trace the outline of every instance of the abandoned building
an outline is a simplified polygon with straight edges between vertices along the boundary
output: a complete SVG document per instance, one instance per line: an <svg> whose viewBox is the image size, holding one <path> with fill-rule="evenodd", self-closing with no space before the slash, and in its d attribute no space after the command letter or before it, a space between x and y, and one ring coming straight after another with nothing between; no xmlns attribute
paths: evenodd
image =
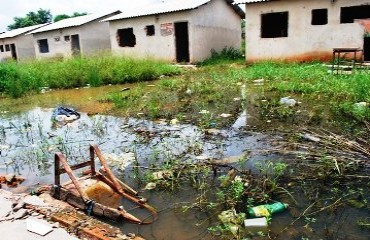
<svg viewBox="0 0 370 240"><path fill-rule="evenodd" d="M110 23L110 33L112 49L114 54L144 58L149 57L172 62L196 62L201 61L209 57L212 49L219 51L226 47L231 47L235 49L240 49L241 41L241 20L244 16L244 12L237 5L233 5L233 0L169 0L124 12L104 20Z"/></svg>
<svg viewBox="0 0 370 240"><path fill-rule="evenodd" d="M22 60L30 59L35 57L35 51L33 43L32 35L24 35L27 33L34 30L46 25L48 24L41 24L39 25L16 29L0 34L0 61L3 61L7 59Z"/></svg>
<svg viewBox="0 0 370 240"><path fill-rule="evenodd" d="M370 61L370 0L244 0L237 2L246 4L246 58L248 62L253 62L263 60L280 60L295 61L328 60L332 58L333 48L356 48L364 50L364 59Z"/></svg>
<svg viewBox="0 0 370 240"><path fill-rule="evenodd" d="M36 54L36 58L61 57L69 57L79 55L88 55L96 53L100 51L110 51L111 46L109 36L109 24L104 22L99 21L103 19L114 15L120 13L120 11L116 11L112 12L99 14L91 14L62 20L35 30L29 33L33 35L33 43Z"/></svg>

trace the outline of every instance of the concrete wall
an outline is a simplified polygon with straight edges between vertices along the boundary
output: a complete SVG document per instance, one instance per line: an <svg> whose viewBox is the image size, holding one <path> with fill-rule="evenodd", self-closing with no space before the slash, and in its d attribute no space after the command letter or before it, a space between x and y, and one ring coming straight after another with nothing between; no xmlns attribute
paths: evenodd
<svg viewBox="0 0 370 240"><path fill-rule="evenodd" d="M227 4L225 0L214 0L203 7L196 9L192 12L192 38L191 38L193 58L198 61L203 60L209 57L211 49L215 49L216 51L220 51L227 46L239 50L241 46L241 17Z"/></svg>
<svg viewBox="0 0 370 240"><path fill-rule="evenodd" d="M329 0L283 0L264 3L246 4L246 58L248 62L273 59L276 60L284 60L303 61L316 59L327 60L331 58L332 54L332 49L338 47L363 47L364 29L357 23L340 24L340 7L359 5L367 3L368 5L370 0L338 0L334 3ZM261 14L289 11L288 30L288 37L276 38L261 38ZM328 8L328 24L324 25L311 25L311 10L322 8Z"/></svg>
<svg viewBox="0 0 370 240"><path fill-rule="evenodd" d="M182 12L141 17L129 19L118 20L110 22L110 35L112 50L114 54L127 56L144 58L148 57L171 61L176 61L176 53L174 31L170 34L166 36L162 36L160 28L162 24L178 22L184 21L189 22L191 21L191 17L187 11L186 12ZM133 47L120 47L117 40L117 29L133 28L133 32L136 38L136 45ZM155 36L147 36L145 29L146 25L154 25L155 29Z"/></svg>
<svg viewBox="0 0 370 240"><path fill-rule="evenodd" d="M83 54L85 55L89 55L102 51L111 51L111 47L109 31L109 23L107 22L101 22L95 21L91 23L81 26L81 32L82 32L80 36L81 48L83 48Z"/></svg>
<svg viewBox="0 0 370 240"><path fill-rule="evenodd" d="M112 49L115 54L144 58L149 57L160 59L172 62L176 62L176 43L174 28L172 34L165 36L161 36L161 24L173 24L177 22L188 22L189 34L189 44L190 62L197 62L209 57L212 49L219 51L226 47L240 48L241 40L241 27L240 29L241 20L238 14L223 0L214 0L209 3L192 10L148 16L112 21L110 23L110 33ZM135 47L119 47L117 40L117 29L133 28L136 39L136 43ZM155 36L146 36L145 27L148 25L155 25Z"/></svg>
<svg viewBox="0 0 370 240"><path fill-rule="evenodd" d="M7 59L12 58L11 51L6 52L5 49L5 45L8 44L15 44L16 51L17 55L19 61L21 61L34 58L35 56L35 50L34 48L32 35L20 35L12 38L0 39L0 45L4 45L4 52L0 52L0 61Z"/></svg>
<svg viewBox="0 0 370 240"><path fill-rule="evenodd" d="M34 41L33 42L37 58L60 57L67 57L67 58L72 56L72 46L71 48L72 39L71 35L79 34L80 45L81 51L80 50L81 55L86 55L93 54L100 51L110 51L109 27L109 23L98 22L102 19L98 19L92 22L88 23L81 26L72 27L61 29L45 32L37 33L33 34ZM48 39L49 51L48 53L40 53L38 43L39 39ZM70 36L69 42L65 40L65 36Z"/></svg>

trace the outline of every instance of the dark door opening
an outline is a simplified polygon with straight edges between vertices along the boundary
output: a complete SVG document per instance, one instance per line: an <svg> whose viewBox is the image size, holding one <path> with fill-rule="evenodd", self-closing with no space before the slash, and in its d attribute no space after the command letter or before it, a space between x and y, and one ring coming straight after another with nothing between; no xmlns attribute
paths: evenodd
<svg viewBox="0 0 370 240"><path fill-rule="evenodd" d="M190 61L189 50L189 40L188 27L188 23L186 22L177 22L179 23L175 23L175 31L176 51L176 58L177 62L188 62Z"/></svg>
<svg viewBox="0 0 370 240"><path fill-rule="evenodd" d="M364 40L364 61L370 61L370 37L365 37Z"/></svg>
<svg viewBox="0 0 370 240"><path fill-rule="evenodd" d="M80 49L81 51L80 46L79 35L75 34L77 35L71 35L71 43L72 55L75 56L79 56L80 54Z"/></svg>
<svg viewBox="0 0 370 240"><path fill-rule="evenodd" d="M10 44L10 48L12 57L14 60L17 60L17 54L15 44Z"/></svg>

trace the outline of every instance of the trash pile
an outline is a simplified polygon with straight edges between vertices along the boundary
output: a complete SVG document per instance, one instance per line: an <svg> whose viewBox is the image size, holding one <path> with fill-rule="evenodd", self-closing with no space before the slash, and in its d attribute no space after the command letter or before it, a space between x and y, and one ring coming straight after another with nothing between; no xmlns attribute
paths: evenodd
<svg viewBox="0 0 370 240"><path fill-rule="evenodd" d="M242 212L238 214L234 208L229 210L224 211L219 214L218 217L222 224L229 229L232 234L236 236L241 229L242 224L246 230L250 232L257 232L266 230L268 226L271 219L271 215L275 213L283 212L288 208L288 204L278 202L271 204L266 204L253 207L247 207L247 214Z"/></svg>
<svg viewBox="0 0 370 240"><path fill-rule="evenodd" d="M80 113L79 113L72 108L68 108L60 106L53 110L52 117L51 116L52 121L57 123L60 125L64 125L68 123L72 122L80 118L81 117Z"/></svg>

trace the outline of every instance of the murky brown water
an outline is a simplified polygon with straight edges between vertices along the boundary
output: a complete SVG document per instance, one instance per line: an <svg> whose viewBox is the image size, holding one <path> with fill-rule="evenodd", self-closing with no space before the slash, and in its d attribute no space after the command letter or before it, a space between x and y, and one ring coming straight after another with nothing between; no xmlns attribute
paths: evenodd
<svg viewBox="0 0 370 240"><path fill-rule="evenodd" d="M253 163L267 159L274 160L288 157L273 155L267 156L259 152L270 148L269 142L277 137L256 132L246 131L245 127L248 123L251 112L243 112L231 127L222 130L215 135L206 135L203 130L190 124L172 125L167 121L155 122L139 119L100 115L88 116L86 112L110 111L112 106L105 104L98 104L95 99L109 92L119 91L123 86L110 86L98 88L58 91L17 100L0 99L3 101L0 116L0 144L1 148L0 163L0 174L17 173L27 178L21 187L12 191L27 191L42 184L51 184L53 180L53 154L57 151L63 151L71 164L88 158L88 145L96 142L104 153L119 155L128 152L135 152L139 164L145 166L155 163L155 159L164 159L169 157L180 158L185 162L195 161L199 155L220 159L227 157L240 156L246 152L254 153L245 166L253 169ZM207 228L216 224L216 217L208 216L204 213L193 209L185 212L177 207L183 203L190 203L195 201L197 193L194 189L185 186L180 190L172 193L154 190L141 192L143 196L148 198L151 205L155 206L160 212L158 221L148 226L140 226L124 223L112 223L126 232L135 232L149 239L219 239L208 233ZM370 232L359 228L356 223L357 218L368 217L369 211L365 209L357 209L344 206L333 212L324 212L316 216L309 226L303 218L277 238L280 239L303 239L303 235L310 239L370 239ZM82 114L80 119L63 127L57 127L51 122L52 108L58 105L75 106ZM293 221L296 215L290 211L274 216L269 229L275 234L279 232ZM303 212L309 203L299 189L293 194L298 202L297 212ZM128 166L124 179L138 189L144 187L133 179L132 170ZM190 150L196 146L199 150L196 154ZM11 105L8 101L15 101ZM116 172L119 166L115 165Z"/></svg>

